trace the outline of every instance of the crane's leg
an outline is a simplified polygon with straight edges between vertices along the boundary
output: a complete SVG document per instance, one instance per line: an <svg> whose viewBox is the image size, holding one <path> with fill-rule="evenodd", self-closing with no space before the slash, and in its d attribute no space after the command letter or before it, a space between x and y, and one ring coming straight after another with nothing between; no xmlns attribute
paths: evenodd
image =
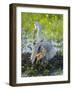
<svg viewBox="0 0 72 90"><path fill-rule="evenodd" d="M31 59L32 65L34 63L38 50L39 46L40 48L41 43L36 43L36 44L32 50Z"/></svg>

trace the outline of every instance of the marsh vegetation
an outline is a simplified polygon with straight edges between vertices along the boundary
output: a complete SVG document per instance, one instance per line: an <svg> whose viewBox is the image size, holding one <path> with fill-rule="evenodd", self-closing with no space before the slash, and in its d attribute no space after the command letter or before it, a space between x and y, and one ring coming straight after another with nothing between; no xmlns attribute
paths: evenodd
<svg viewBox="0 0 72 90"><path fill-rule="evenodd" d="M21 13L21 29L22 27L21 36L21 67L22 77L40 76L44 76L61 75L63 74L63 15L59 14L46 14L30 13Z"/></svg>

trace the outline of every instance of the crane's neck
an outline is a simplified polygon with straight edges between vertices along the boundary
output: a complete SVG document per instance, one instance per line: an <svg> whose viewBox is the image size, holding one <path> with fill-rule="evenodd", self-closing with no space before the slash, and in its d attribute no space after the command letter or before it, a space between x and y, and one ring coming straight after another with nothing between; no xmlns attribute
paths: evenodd
<svg viewBox="0 0 72 90"><path fill-rule="evenodd" d="M36 40L38 43L41 39L42 27L41 26L38 22L35 22L34 26L35 24L35 27L36 31L37 30L36 36Z"/></svg>
<svg viewBox="0 0 72 90"><path fill-rule="evenodd" d="M36 36L37 42L40 42L42 40L41 35L42 31L41 33L41 30L37 30L37 35Z"/></svg>

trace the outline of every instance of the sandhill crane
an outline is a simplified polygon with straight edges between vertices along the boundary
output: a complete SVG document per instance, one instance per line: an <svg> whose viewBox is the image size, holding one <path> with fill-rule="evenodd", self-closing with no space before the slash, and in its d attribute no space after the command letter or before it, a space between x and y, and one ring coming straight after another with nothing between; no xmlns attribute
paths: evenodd
<svg viewBox="0 0 72 90"><path fill-rule="evenodd" d="M37 30L36 37L36 41L34 47L32 48L31 61L33 64L35 60L37 57L37 60L43 59L48 60L52 59L56 54L56 52L60 50L60 49L55 46L59 44L58 43L53 41L53 40L48 41L46 40L45 39L43 35L42 34L42 30L41 32L42 28L41 25L37 22L35 22L34 27L35 25L35 29L33 30Z"/></svg>

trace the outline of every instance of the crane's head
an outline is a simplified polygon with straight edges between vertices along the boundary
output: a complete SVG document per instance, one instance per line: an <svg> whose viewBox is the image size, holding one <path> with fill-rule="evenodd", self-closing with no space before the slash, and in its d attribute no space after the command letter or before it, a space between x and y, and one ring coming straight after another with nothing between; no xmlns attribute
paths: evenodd
<svg viewBox="0 0 72 90"><path fill-rule="evenodd" d="M38 21L37 20L34 24L35 29L39 30L43 29L42 28Z"/></svg>

